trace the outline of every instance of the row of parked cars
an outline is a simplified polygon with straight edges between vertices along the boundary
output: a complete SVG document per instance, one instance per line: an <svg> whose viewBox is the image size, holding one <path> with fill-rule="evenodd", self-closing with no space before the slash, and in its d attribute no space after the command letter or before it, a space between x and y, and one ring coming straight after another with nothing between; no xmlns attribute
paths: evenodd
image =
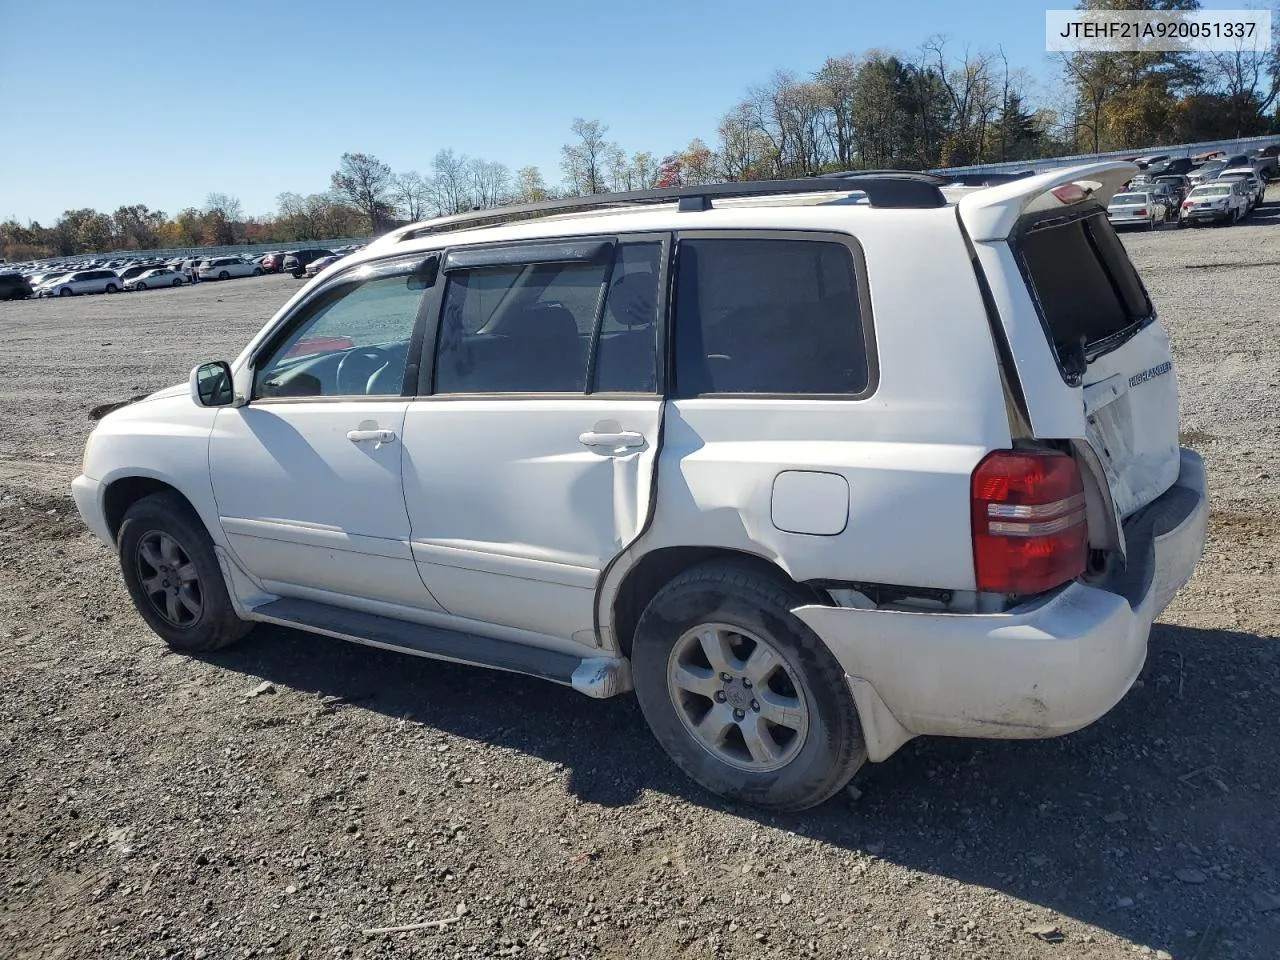
<svg viewBox="0 0 1280 960"><path fill-rule="evenodd" d="M1268 177L1276 177L1275 158L1239 154L1198 160L1191 158L1150 158L1152 162L1143 164L1144 158L1136 158L1144 169L1130 180L1123 191L1113 196L1108 206L1108 217L1114 227L1142 227L1154 231L1161 223L1172 222L1181 227L1212 223L1236 223L1263 202Z"/></svg>
<svg viewBox="0 0 1280 960"><path fill-rule="evenodd" d="M91 294L179 287L199 281L222 280L288 271L298 278L314 276L329 265L358 248L353 246L337 250L311 249L269 253L253 257L227 256L204 258L106 258L35 262L0 267L0 300Z"/></svg>

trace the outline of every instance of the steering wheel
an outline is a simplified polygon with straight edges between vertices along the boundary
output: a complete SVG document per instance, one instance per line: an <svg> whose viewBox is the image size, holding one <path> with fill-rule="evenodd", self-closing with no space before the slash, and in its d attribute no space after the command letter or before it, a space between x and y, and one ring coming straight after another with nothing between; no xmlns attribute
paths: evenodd
<svg viewBox="0 0 1280 960"><path fill-rule="evenodd" d="M370 380L388 366L393 361L387 350L373 346L352 348L344 354L338 364L336 371L336 386L338 395L367 395Z"/></svg>

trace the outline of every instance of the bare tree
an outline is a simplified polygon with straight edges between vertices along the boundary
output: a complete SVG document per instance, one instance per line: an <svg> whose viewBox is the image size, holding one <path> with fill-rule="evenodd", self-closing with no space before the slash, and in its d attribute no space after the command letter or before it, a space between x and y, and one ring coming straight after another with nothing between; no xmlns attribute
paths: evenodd
<svg viewBox="0 0 1280 960"><path fill-rule="evenodd" d="M605 177L607 157L611 145L604 139L609 127L599 121L575 118L570 129L577 139L563 146L561 165L573 192L580 195L603 193L606 188Z"/></svg>
<svg viewBox="0 0 1280 960"><path fill-rule="evenodd" d="M501 205L506 199L510 191L511 174L507 167L499 162L482 160L477 158L468 162L471 181L471 205L477 207L486 209Z"/></svg>
<svg viewBox="0 0 1280 960"><path fill-rule="evenodd" d="M1280 35L1269 50L1257 51L1244 49L1242 45L1235 50L1210 52L1203 55L1206 79L1225 96L1237 137L1266 132L1261 128L1266 122L1265 117L1280 95ZM1280 20L1280 7L1276 17Z"/></svg>
<svg viewBox="0 0 1280 960"><path fill-rule="evenodd" d="M205 213L220 212L224 219L230 222L240 221L244 219L243 207L239 198L229 194L218 192L211 192L206 197L204 209Z"/></svg>
<svg viewBox="0 0 1280 960"><path fill-rule="evenodd" d="M418 221L425 217L432 198L431 183L416 170L395 175L392 190L392 196L399 212L409 221Z"/></svg>
<svg viewBox="0 0 1280 960"><path fill-rule="evenodd" d="M393 175L390 167L375 157L361 153L343 153L339 169L332 174L331 181L334 193L362 212L369 220L372 231L376 233L381 230L392 209L390 191L393 185Z"/></svg>
<svg viewBox="0 0 1280 960"><path fill-rule="evenodd" d="M539 169L535 166L526 166L519 169L516 174L516 197L522 202L536 202L549 199L550 195Z"/></svg>
<svg viewBox="0 0 1280 960"><path fill-rule="evenodd" d="M432 160L432 191L435 204L439 213L446 215L458 213L471 208L468 162L466 157L455 153L450 147L439 151Z"/></svg>

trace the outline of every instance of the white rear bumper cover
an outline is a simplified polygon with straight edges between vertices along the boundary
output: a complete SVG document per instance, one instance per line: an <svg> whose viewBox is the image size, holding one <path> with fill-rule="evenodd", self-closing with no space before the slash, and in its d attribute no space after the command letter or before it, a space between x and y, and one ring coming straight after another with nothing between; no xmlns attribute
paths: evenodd
<svg viewBox="0 0 1280 960"><path fill-rule="evenodd" d="M991 738L1043 738L1074 732L1101 717L1124 696L1143 667L1151 623L1192 575L1204 547L1208 513L1206 480L1202 460L1195 452L1183 449L1176 485L1125 523L1130 566L1103 589L1074 583L1047 598L999 615L909 613L816 606L798 607L794 612L824 640L845 670L858 708L871 760L884 760L914 735L934 735Z"/></svg>

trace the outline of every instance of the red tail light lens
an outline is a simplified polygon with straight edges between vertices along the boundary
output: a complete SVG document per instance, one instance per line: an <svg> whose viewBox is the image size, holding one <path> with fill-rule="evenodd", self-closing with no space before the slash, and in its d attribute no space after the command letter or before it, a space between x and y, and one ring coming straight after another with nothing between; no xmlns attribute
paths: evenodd
<svg viewBox="0 0 1280 960"><path fill-rule="evenodd" d="M1141 208L1136 211L1136 215L1141 216L1145 216L1149 213L1147 208Z"/></svg>
<svg viewBox="0 0 1280 960"><path fill-rule="evenodd" d="M971 483L972 531L976 579L978 591L1023 595L1043 592L1078 577L1085 570L1087 555L1087 532L1082 477L1074 460L1063 453L998 451L989 454L975 469Z"/></svg>

